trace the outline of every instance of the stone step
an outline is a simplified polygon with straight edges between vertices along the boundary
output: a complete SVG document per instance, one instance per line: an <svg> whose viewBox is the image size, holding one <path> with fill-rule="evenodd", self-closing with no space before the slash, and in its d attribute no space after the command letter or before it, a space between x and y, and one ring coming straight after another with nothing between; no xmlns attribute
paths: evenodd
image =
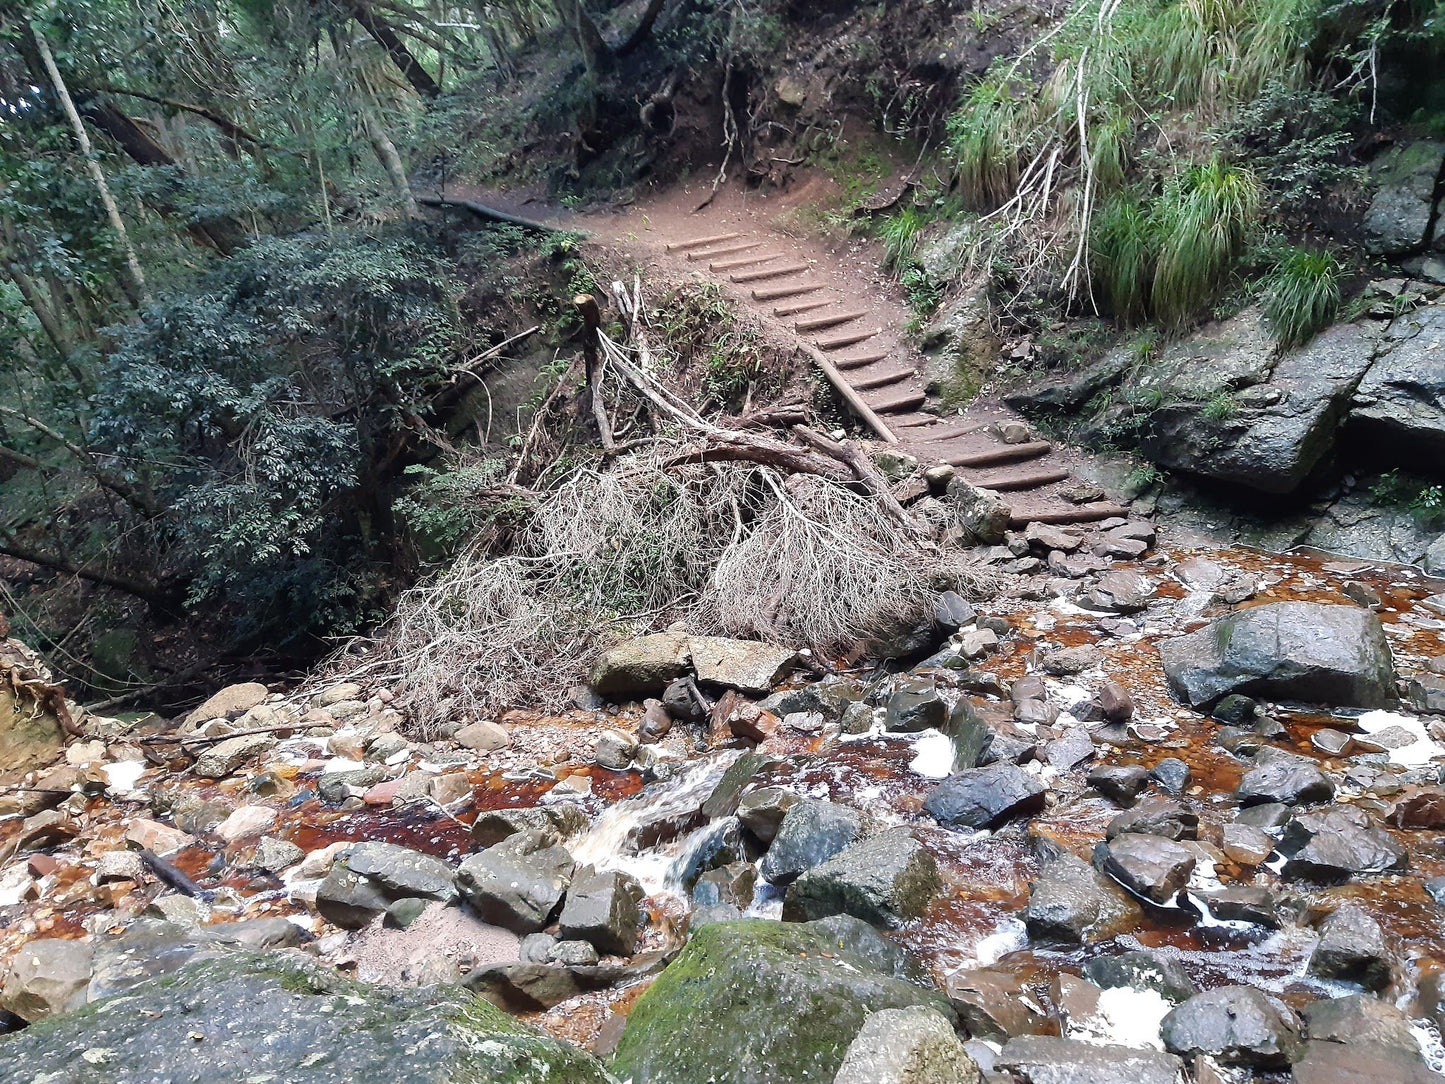
<svg viewBox="0 0 1445 1084"><path fill-rule="evenodd" d="M807 272L811 266L805 262L801 262L770 268L734 273L729 276L731 282L742 284L749 282L781 277L786 275Z"/></svg>
<svg viewBox="0 0 1445 1084"><path fill-rule="evenodd" d="M905 368L876 373L849 379L849 384L856 390L861 391L888 386L915 374L917 370L909 368Z"/></svg>
<svg viewBox="0 0 1445 1084"><path fill-rule="evenodd" d="M726 233L704 236L667 244L666 251L671 252L693 249L716 244L736 239L744 235L739 232Z"/></svg>
<svg viewBox="0 0 1445 1084"><path fill-rule="evenodd" d="M985 451L970 450L946 451L940 457L942 461L957 467L976 467L989 466L1038 458L1049 453L1052 449L1052 444L1041 441L1012 445L1001 445Z"/></svg>
<svg viewBox="0 0 1445 1084"><path fill-rule="evenodd" d="M813 340L818 349L827 352L839 349L862 342L874 337L884 331L880 326L870 329L862 329L845 332L835 336Z"/></svg>
<svg viewBox="0 0 1445 1084"><path fill-rule="evenodd" d="M807 332L823 330L856 320L867 315L867 310L861 309L821 315L798 321L795 325L795 330L799 332Z"/></svg>
<svg viewBox="0 0 1445 1084"><path fill-rule="evenodd" d="M690 262L695 262L713 259L755 249L763 246L766 242L760 241L749 241L740 244L689 252L685 258Z"/></svg>
<svg viewBox="0 0 1445 1084"><path fill-rule="evenodd" d="M796 283L751 290L752 299L756 301L769 301L783 299L817 291L824 288L825 283Z"/></svg>

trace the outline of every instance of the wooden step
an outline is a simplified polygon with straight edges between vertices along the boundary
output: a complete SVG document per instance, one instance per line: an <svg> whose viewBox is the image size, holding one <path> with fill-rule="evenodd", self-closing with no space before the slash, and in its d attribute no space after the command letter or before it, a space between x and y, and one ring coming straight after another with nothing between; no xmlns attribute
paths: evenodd
<svg viewBox="0 0 1445 1084"><path fill-rule="evenodd" d="M893 393L878 400L868 403L871 409L880 414L888 414L913 409L922 404L926 398L925 393L920 390L906 390Z"/></svg>
<svg viewBox="0 0 1445 1084"><path fill-rule="evenodd" d="M779 277L808 271L811 267L807 262L782 265L778 267L735 273L729 276L731 281L735 283L743 283Z"/></svg>
<svg viewBox="0 0 1445 1084"><path fill-rule="evenodd" d="M859 391L891 385L910 376L914 375L915 369L904 368L875 373L863 376L849 378L849 383L854 389Z"/></svg>
<svg viewBox="0 0 1445 1084"><path fill-rule="evenodd" d="M874 350L854 357L842 358L837 359L834 363L839 370L854 370L889 357L889 350Z"/></svg>
<svg viewBox="0 0 1445 1084"><path fill-rule="evenodd" d="M949 425L950 424L938 424L936 429L931 428L914 435L910 435L910 440L928 443L938 442L974 433L986 428L989 422L972 422Z"/></svg>
<svg viewBox="0 0 1445 1084"><path fill-rule="evenodd" d="M924 427L939 424L942 419L937 415L925 413L919 413L913 415L896 417L892 422L893 427L897 429L914 430ZM907 434L910 440L914 439L915 433L911 432Z"/></svg>
<svg viewBox="0 0 1445 1084"><path fill-rule="evenodd" d="M975 486L1003 492L1009 492L1035 489L1070 478L1070 471L1062 468L1049 468L1010 472L967 476L966 481Z"/></svg>
<svg viewBox="0 0 1445 1084"><path fill-rule="evenodd" d="M1065 524L1091 522L1117 517L1126 517L1131 513L1128 508L1112 502L1103 501L1084 505L1070 505L1058 504L1041 506L1033 508L1024 507L1016 509L1010 520L1011 527L1022 527L1032 522L1055 524Z"/></svg>
<svg viewBox="0 0 1445 1084"><path fill-rule="evenodd" d="M783 299L817 291L824 288L825 283L798 283L751 290L751 296L755 301L767 301Z"/></svg>
<svg viewBox="0 0 1445 1084"><path fill-rule="evenodd" d="M766 243L762 241L748 241L740 244L689 252L685 258L690 262L695 262L723 257L762 247Z"/></svg>
<svg viewBox="0 0 1445 1084"><path fill-rule="evenodd" d="M736 239L744 235L739 232L725 233L705 236L667 244L666 251L672 252L698 248Z"/></svg>
<svg viewBox="0 0 1445 1084"><path fill-rule="evenodd" d="M779 317L786 317L833 305L836 301L816 299L791 302L773 308L773 315Z"/></svg>
<svg viewBox="0 0 1445 1084"><path fill-rule="evenodd" d="M941 455L942 461L957 467L978 467L1017 462L1040 457L1049 453L1052 449L1051 443L1039 441L1012 445L1001 445L985 451L960 451Z"/></svg>
<svg viewBox="0 0 1445 1084"><path fill-rule="evenodd" d="M868 314L867 310L853 310L842 312L822 315L799 321L794 325L794 329L799 332L807 332L823 330L856 320Z"/></svg>
<svg viewBox="0 0 1445 1084"><path fill-rule="evenodd" d="M870 329L856 330L843 333L832 337L815 340L815 344L821 351L831 351L862 342L874 337L882 332L882 328L877 327Z"/></svg>
<svg viewBox="0 0 1445 1084"><path fill-rule="evenodd" d="M729 271L742 267L760 264L783 258L781 254L771 254L740 257L735 259L718 261L709 264L709 270L713 272Z"/></svg>

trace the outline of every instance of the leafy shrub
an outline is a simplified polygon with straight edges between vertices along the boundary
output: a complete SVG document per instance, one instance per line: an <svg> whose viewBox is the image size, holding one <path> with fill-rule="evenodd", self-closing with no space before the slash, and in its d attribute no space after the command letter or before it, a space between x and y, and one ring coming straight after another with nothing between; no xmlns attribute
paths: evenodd
<svg viewBox="0 0 1445 1084"><path fill-rule="evenodd" d="M1267 281L1264 313L1280 350L1301 346L1333 321L1339 309L1341 298L1339 282L1340 267L1337 260L1327 251L1294 247L1282 257Z"/></svg>

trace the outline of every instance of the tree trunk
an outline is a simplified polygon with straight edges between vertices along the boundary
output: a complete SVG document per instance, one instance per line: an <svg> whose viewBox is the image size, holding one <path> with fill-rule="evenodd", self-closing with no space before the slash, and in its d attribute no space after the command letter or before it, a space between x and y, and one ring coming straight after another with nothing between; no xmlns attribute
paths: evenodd
<svg viewBox="0 0 1445 1084"><path fill-rule="evenodd" d="M43 34L32 25L31 29L40 58L70 123L89 172L97 188L108 219L119 240L126 257L127 266L141 297L149 301L148 291L140 264L100 166L93 153L88 135L59 71Z"/></svg>
<svg viewBox="0 0 1445 1084"><path fill-rule="evenodd" d="M440 95L440 89L437 84L401 41L388 23L370 10L362 0L350 4L351 13L356 20L383 48L413 88L424 98L434 99Z"/></svg>
<svg viewBox="0 0 1445 1084"><path fill-rule="evenodd" d="M173 614L178 611L179 599L176 593L156 584L93 568L35 550L18 542L7 532L0 532L0 554L56 571L71 574L102 585L111 587L146 601L156 608Z"/></svg>
<svg viewBox="0 0 1445 1084"><path fill-rule="evenodd" d="M408 218L416 218L419 214L417 203L411 191L403 163L395 146L367 103L363 102L359 105L363 121L372 147L404 206Z"/></svg>
<svg viewBox="0 0 1445 1084"><path fill-rule="evenodd" d="M46 299L41 295L39 286L31 278L7 259L5 270L35 316L46 334L56 349L63 357L69 354L71 345L58 317Z"/></svg>
<svg viewBox="0 0 1445 1084"><path fill-rule="evenodd" d="M667 0L651 0L637 27L624 43L617 50L617 54L621 56L628 55L637 48L649 37L656 22Z"/></svg>
<svg viewBox="0 0 1445 1084"><path fill-rule="evenodd" d="M586 12L580 0L559 0L558 6L581 48L588 75L594 77L611 66L612 54L595 23Z"/></svg>

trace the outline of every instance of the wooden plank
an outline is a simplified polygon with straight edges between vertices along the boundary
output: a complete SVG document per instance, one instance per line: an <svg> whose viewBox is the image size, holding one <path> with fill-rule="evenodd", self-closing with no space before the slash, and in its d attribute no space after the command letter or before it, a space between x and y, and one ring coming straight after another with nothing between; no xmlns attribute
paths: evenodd
<svg viewBox="0 0 1445 1084"><path fill-rule="evenodd" d="M849 378L851 385L856 389L862 391L891 385L897 382L915 374L915 369L905 368L875 373L864 376L854 376Z"/></svg>
<svg viewBox="0 0 1445 1084"><path fill-rule="evenodd" d="M773 315L779 317L786 317L832 305L836 303L833 299L813 299L791 302L777 306L773 310Z"/></svg>
<svg viewBox="0 0 1445 1084"><path fill-rule="evenodd" d="M752 298L757 301L764 301L777 300L796 296L816 291L823 288L825 284L821 283L799 283L776 287L756 289L751 291Z"/></svg>
<svg viewBox="0 0 1445 1084"><path fill-rule="evenodd" d="M838 367L843 370L854 370L889 357L889 351L880 349L852 357L836 359Z"/></svg>
<svg viewBox="0 0 1445 1084"><path fill-rule="evenodd" d="M957 467L974 467L989 466L1032 459L1048 454L1052 449L1051 443L1041 441L1009 445L1000 445L996 448L981 452L969 451L946 453L941 457L943 461Z"/></svg>
<svg viewBox="0 0 1445 1084"><path fill-rule="evenodd" d="M743 267L765 263L783 258L783 254L773 253L774 254L754 255L713 262L708 265L710 271L715 272L728 271Z"/></svg>
<svg viewBox="0 0 1445 1084"><path fill-rule="evenodd" d="M700 237L667 244L666 251L673 252L697 248L729 241L744 236L739 232L731 232Z"/></svg>
<svg viewBox="0 0 1445 1084"><path fill-rule="evenodd" d="M909 410L921 405L926 399L925 393L920 390L914 390L895 393L872 404L872 409L880 414L884 414Z"/></svg>
<svg viewBox="0 0 1445 1084"><path fill-rule="evenodd" d="M1047 485L1067 479L1071 473L1065 468L1049 468L1020 472L967 476L966 481L975 486L1005 492L1037 489Z"/></svg>
<svg viewBox="0 0 1445 1084"><path fill-rule="evenodd" d="M807 342L801 342L800 346L820 368L834 388L876 434L886 443L898 443L898 439L880 417L878 412L863 399L861 395L850 386L839 371L823 353Z"/></svg>
<svg viewBox="0 0 1445 1084"><path fill-rule="evenodd" d="M685 258L690 262L708 260L739 253L761 247L766 243L762 241L748 241L740 244L689 252Z"/></svg>
<svg viewBox="0 0 1445 1084"><path fill-rule="evenodd" d="M796 331L801 332L819 331L858 319L869 314L867 309L860 309L848 311L821 315L797 322L794 326Z"/></svg>
<svg viewBox="0 0 1445 1084"><path fill-rule="evenodd" d="M1016 510L1011 517L1010 527L1022 527L1032 522L1063 524L1091 522L1117 517L1127 517L1130 513L1129 509L1121 505L1106 501L1074 506L1059 505Z"/></svg>
<svg viewBox="0 0 1445 1084"><path fill-rule="evenodd" d="M929 443L942 441L974 433L984 429L988 426L989 422L974 422L951 425L939 424L936 429L930 429L911 438L920 442Z"/></svg>
<svg viewBox="0 0 1445 1084"><path fill-rule="evenodd" d="M815 345L821 350L830 351L856 344L879 335L883 330L880 326L872 329L850 331L828 338L815 340Z"/></svg>
<svg viewBox="0 0 1445 1084"><path fill-rule="evenodd" d="M806 272L810 269L810 264L804 263L789 264L778 267L746 272L735 273L729 276L731 281L735 283L744 283L779 277L791 274Z"/></svg>

